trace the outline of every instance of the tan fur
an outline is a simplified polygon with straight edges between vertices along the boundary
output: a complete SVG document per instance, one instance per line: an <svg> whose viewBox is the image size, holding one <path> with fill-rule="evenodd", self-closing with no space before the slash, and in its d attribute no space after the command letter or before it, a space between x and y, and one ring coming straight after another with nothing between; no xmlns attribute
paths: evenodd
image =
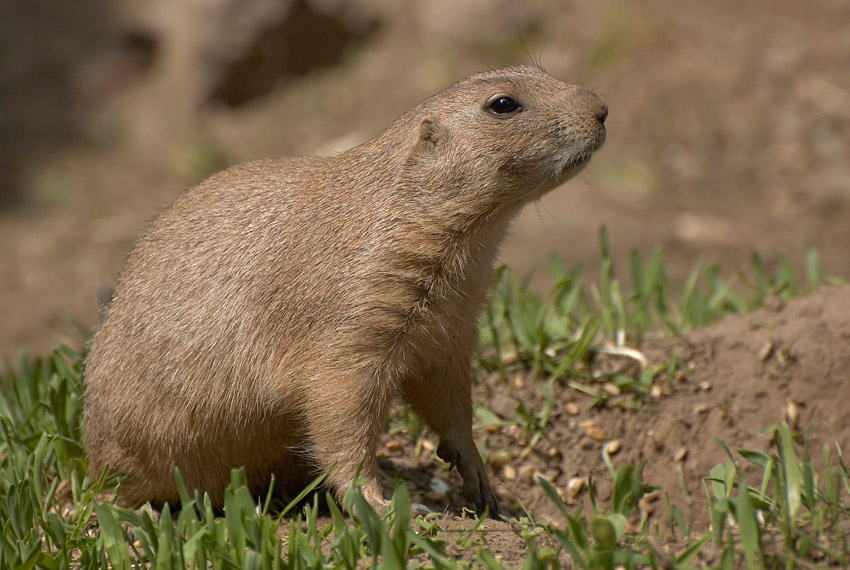
<svg viewBox="0 0 850 570"><path fill-rule="evenodd" d="M178 500L172 469L178 465L189 488L206 491L219 506L233 467L245 466L251 487L260 492L273 473L280 487L292 490L336 463L328 481L340 499L349 487L363 458L366 497L376 505L385 504L377 477L375 453L382 421L393 398L406 400L440 438L439 456L460 468L467 497L480 509L497 507L472 436L471 355L477 343L477 315L485 299L496 251L511 219L522 207L575 174L604 141L607 106L593 93L559 82L535 67L521 66L474 75L415 107L373 140L331 158L300 158L254 162L229 168L185 193L149 227L128 258L106 319L94 339L86 366L85 442L93 476L106 467L132 476L121 488L121 501L131 505ZM494 114L486 105L495 94L511 95L523 108L509 116Z"/></svg>

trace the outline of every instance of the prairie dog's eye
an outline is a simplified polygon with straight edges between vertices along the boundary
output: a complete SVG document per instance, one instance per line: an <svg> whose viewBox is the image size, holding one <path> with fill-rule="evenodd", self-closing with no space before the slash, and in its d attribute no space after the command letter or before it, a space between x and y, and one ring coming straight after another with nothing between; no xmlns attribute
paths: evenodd
<svg viewBox="0 0 850 570"><path fill-rule="evenodd" d="M519 102L509 95L500 94L490 98L487 103L487 107L490 112L496 115L506 115L514 113L518 111L522 108Z"/></svg>

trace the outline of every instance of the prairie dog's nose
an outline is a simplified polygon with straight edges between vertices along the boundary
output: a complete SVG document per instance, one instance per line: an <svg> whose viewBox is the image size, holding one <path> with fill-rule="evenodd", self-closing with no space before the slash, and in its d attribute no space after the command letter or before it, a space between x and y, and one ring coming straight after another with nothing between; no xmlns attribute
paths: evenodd
<svg viewBox="0 0 850 570"><path fill-rule="evenodd" d="M586 112L594 114L599 122L604 125L609 112L607 103L598 95L593 91L581 88L578 88L578 98L579 104L583 107Z"/></svg>
<svg viewBox="0 0 850 570"><path fill-rule="evenodd" d="M609 111L608 106L605 102L600 99L600 106L596 113L596 116L600 123L604 124L608 116Z"/></svg>

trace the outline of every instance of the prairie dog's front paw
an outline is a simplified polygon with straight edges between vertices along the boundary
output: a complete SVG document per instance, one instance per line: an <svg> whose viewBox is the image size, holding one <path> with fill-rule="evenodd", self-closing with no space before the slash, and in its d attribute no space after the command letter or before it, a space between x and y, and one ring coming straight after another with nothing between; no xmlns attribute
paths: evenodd
<svg viewBox="0 0 850 570"><path fill-rule="evenodd" d="M457 467L463 479L463 492L465 497L474 504L478 513L483 514L485 510L489 508L489 515L493 518L498 518L498 506L494 495L490 487L487 474L484 465L476 448L472 446L472 451L463 453L454 446L441 442L437 450L437 455L453 467Z"/></svg>

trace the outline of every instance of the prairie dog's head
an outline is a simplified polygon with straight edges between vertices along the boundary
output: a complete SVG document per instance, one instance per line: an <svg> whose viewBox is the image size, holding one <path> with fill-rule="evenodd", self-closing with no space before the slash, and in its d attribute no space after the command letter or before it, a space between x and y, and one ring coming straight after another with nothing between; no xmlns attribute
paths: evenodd
<svg viewBox="0 0 850 570"><path fill-rule="evenodd" d="M408 159L408 165L430 171L430 175L418 181L424 190L429 179L438 181L434 191L442 191L472 205L476 203L488 209L502 204L521 204L538 197L562 183L581 170L594 152L602 146L606 135L604 123L609 111L605 102L593 92L558 81L537 67L519 66L473 75L419 105L412 113L418 120L417 140Z"/></svg>

